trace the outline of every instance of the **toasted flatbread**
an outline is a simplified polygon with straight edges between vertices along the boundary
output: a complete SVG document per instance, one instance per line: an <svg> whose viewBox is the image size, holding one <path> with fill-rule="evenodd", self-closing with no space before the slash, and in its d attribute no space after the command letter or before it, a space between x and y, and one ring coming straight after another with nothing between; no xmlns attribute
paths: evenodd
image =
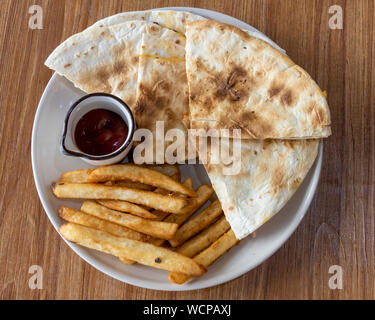
<svg viewBox="0 0 375 320"><path fill-rule="evenodd" d="M240 165L240 170L235 174L228 174L228 166L219 154L218 144L211 144L207 154L208 160L205 166L213 187L220 201L227 220L238 239L242 239L256 230L282 209L298 188L316 159L318 150L319 140L251 140L241 139L241 153L234 152L233 165L236 160ZM232 139L221 139L220 145L230 149L234 147ZM200 158L202 154L200 149Z"/></svg>
<svg viewBox="0 0 375 320"><path fill-rule="evenodd" d="M190 115L191 129L228 129L229 133L223 133L222 136L233 137L233 129L241 129L243 139L301 139L326 137L331 134L330 123L330 114L325 95L309 75L286 56L264 41L260 40L233 26L214 21L203 20L188 23L186 35L187 39L186 46L187 72L190 94Z"/></svg>
<svg viewBox="0 0 375 320"><path fill-rule="evenodd" d="M142 35L146 33L160 37L165 33L171 34L171 30L161 27L154 23L142 21L130 21L107 27L93 27L72 36L57 47L48 58L44 64L72 82L77 87L88 93L97 92L102 92L114 94L123 100L133 109L135 106L138 75L138 70L139 56L141 47Z"/></svg>
<svg viewBox="0 0 375 320"><path fill-rule="evenodd" d="M164 161L172 163L176 161L183 161L188 158L187 146L188 136L187 129L183 122L184 116L189 113L188 100L188 90L185 65L185 37L175 32L171 31L165 33L160 37L144 33L142 42L138 73L137 100L134 114L139 127L149 129L153 134L153 153L152 158L155 162L157 151L161 152L161 156ZM176 139L169 141L163 141L164 135L171 129L177 130L176 134L180 134L183 139ZM155 133L157 121L162 124L164 133L162 136ZM164 147L157 149L156 137L160 137ZM173 154L172 150L176 150L180 148L181 153ZM170 147L171 152L168 152L169 145ZM145 161L151 162L149 158Z"/></svg>
<svg viewBox="0 0 375 320"><path fill-rule="evenodd" d="M159 24L160 26L174 30L184 35L186 31L186 23L189 22L204 19L203 17L188 12L168 10L163 10L161 11L147 11L125 12L114 15L103 19L98 21L93 25L94 27L101 26L101 27L114 25L128 21L136 21L134 20L153 22Z"/></svg>
<svg viewBox="0 0 375 320"><path fill-rule="evenodd" d="M126 21L135 20L147 21L156 23L163 27L171 29L176 31L184 35L186 34L186 24L194 21L207 19L205 17L188 12L168 10L161 10L151 11L150 10L146 11L125 12L104 18L96 22L93 26L109 26L118 24ZM263 40L267 42L280 51L284 53L286 52L277 45L277 44L261 33L256 31L254 28L250 30L242 30L252 36L256 37Z"/></svg>

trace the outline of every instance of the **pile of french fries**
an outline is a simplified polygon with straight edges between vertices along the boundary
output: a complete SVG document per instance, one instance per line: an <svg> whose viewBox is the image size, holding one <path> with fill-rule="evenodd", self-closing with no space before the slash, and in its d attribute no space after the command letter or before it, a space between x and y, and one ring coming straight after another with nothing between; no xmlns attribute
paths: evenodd
<svg viewBox="0 0 375 320"><path fill-rule="evenodd" d="M182 182L178 165L152 165L142 166L131 164L118 164L92 169L84 169L63 173L59 181L52 184L53 193L59 198L68 198L85 199L79 211L65 206L60 207L59 216L68 222L60 227L59 231L68 240L89 248L114 255L127 264L138 263L153 267L170 271L169 280L177 284L182 284L194 277L204 274L208 266L239 242L235 236L224 216L219 200L212 201L201 213L195 214L210 199L214 192L211 186L202 185L194 191L191 177Z"/></svg>

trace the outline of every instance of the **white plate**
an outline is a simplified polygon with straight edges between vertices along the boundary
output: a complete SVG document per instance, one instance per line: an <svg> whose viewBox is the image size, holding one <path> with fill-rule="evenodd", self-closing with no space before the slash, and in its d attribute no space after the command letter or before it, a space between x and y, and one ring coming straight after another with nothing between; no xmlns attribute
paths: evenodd
<svg viewBox="0 0 375 320"><path fill-rule="evenodd" d="M320 145L318 158L302 184L287 205L274 217L257 231L256 239L249 238L242 240L240 244L231 250L210 267L206 274L181 286L170 283L167 277L167 272L140 265L125 265L115 257L82 247L69 242L66 243L82 258L94 267L110 276L127 283L146 288L161 290L190 290L203 288L221 284L240 276L262 263L284 244L299 224L307 210L317 186L322 162L322 145ZM84 93L73 86L68 80L55 74L50 80L43 94L36 113L32 135L32 164L34 177L39 197L48 216L56 230L63 222L58 216L57 212L60 205L67 205L78 209L82 201L57 199L51 192L51 182L59 178L60 174L65 171L87 167L87 165L79 159L62 155L59 150L59 142L66 113L70 105ZM241 28L259 32L245 23L226 15L211 11L200 9L178 7L169 9L187 11L213 19L232 24ZM195 186L208 181L207 176L202 166L182 166L183 176L193 176Z"/></svg>

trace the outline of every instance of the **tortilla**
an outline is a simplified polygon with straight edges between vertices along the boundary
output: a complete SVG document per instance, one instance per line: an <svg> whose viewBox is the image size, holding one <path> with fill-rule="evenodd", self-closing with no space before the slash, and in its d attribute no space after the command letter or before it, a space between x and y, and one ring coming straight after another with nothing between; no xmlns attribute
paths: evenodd
<svg viewBox="0 0 375 320"><path fill-rule="evenodd" d="M147 162L155 162L157 151L161 153L161 161L165 161L171 163L178 161L183 162L188 158L188 132L186 127L183 122L184 116L189 114L188 97L188 89L186 76L185 59L185 38L178 33L172 31L164 33L165 36L160 37L144 33L142 42L138 73L137 100L134 112L138 127L149 129L153 134L153 155L152 159L146 159ZM175 129L175 133L181 135L182 138L178 139L171 137L171 141L165 141L164 136L170 129ZM156 132L157 121L162 121L163 128L163 135L158 135ZM163 138L159 141L164 143L164 148L162 147L157 150L157 137ZM181 152L173 154L172 150L178 150L179 147ZM170 145L170 152L167 152Z"/></svg>
<svg viewBox="0 0 375 320"><path fill-rule="evenodd" d="M93 25L94 27L101 26L109 26L114 25L128 21L135 20L153 22L159 24L160 26L174 30L184 35L186 31L186 24L187 22L199 20L205 18L188 12L167 10L166 11L162 10L163 11L147 11L125 12L114 15L103 19L98 21Z"/></svg>
<svg viewBox="0 0 375 320"><path fill-rule="evenodd" d="M227 167L220 159L218 155L218 144L210 144L212 154L208 153L208 162L205 166L213 187L221 204L227 220L238 239L242 239L256 230L283 208L298 188L313 164L318 152L319 140L249 140L241 139L241 152L233 161L240 161L240 169L237 175L229 175L224 171ZM233 139L221 139L221 146L233 147Z"/></svg>
<svg viewBox="0 0 375 320"><path fill-rule="evenodd" d="M72 82L77 87L88 93L99 92L111 93L124 100L133 110L135 106L138 70L139 55L141 47L142 35L145 33L161 37L166 33L171 34L170 30L150 22L140 21L130 21L107 27L92 27L80 33L73 35L57 47L48 58L44 64ZM167 40L167 35L163 37Z"/></svg>
<svg viewBox="0 0 375 320"><path fill-rule="evenodd" d="M234 129L241 129L242 139L301 139L326 137L331 134L330 123L330 114L325 95L309 75L286 56L267 43L233 26L214 21L203 20L188 23L186 36L187 40L186 44L187 74L189 86L190 112L190 120L191 128L207 130L212 129L227 129L228 133L222 132L221 136L234 137Z"/></svg>
<svg viewBox="0 0 375 320"><path fill-rule="evenodd" d="M187 12L168 10L161 10L159 11L147 11L125 12L110 16L96 22L93 26L106 26L115 25L126 21L135 20L154 22L160 25L160 26L174 30L184 35L186 34L186 23L201 20L206 20L206 18L198 15ZM285 50L279 47L277 44L261 33L253 29L251 30L246 30L242 30L252 36L256 37L263 40L267 42L274 47L285 54Z"/></svg>

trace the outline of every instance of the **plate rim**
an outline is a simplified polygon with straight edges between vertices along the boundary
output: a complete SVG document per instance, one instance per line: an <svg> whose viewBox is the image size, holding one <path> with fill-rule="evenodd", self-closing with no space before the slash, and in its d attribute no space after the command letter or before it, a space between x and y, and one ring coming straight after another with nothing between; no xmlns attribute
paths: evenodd
<svg viewBox="0 0 375 320"><path fill-rule="evenodd" d="M31 156L33 176L39 199L48 218L59 235L70 248L82 259L96 269L101 272L124 283L147 289L163 291L192 291L217 286L226 283L243 275L256 268L270 258L288 240L298 227L305 216L314 197L319 181L321 172L323 153L323 144L320 140L318 154L313 165L315 169L312 179L311 186L308 190L309 192L301 203L303 213L298 219L294 228L281 239L278 239L278 245L273 248L261 261L249 266L244 270L232 272L219 278L212 279L205 284L200 285L198 280L192 286L182 285L177 286L174 288L159 288L156 284L152 285L146 280L140 279L133 281L131 277L125 280L114 271L107 271L107 266L104 266L100 261L96 261L95 258L87 256L81 247L66 240L60 233L58 229L59 225L54 221L54 217L50 214L48 206L42 190L42 187L37 174L37 169L35 145L37 127L42 110L42 106L50 89L57 78L57 73L55 72L50 79L47 84L40 99L34 118L31 139ZM177 11L186 11L195 14L205 16L206 13L210 19L216 19L218 17L245 25L249 30L253 29L266 37L272 42L274 42L258 30L245 22L233 17L220 12L206 9L187 7L164 7L147 10L146 11L172 10Z"/></svg>

